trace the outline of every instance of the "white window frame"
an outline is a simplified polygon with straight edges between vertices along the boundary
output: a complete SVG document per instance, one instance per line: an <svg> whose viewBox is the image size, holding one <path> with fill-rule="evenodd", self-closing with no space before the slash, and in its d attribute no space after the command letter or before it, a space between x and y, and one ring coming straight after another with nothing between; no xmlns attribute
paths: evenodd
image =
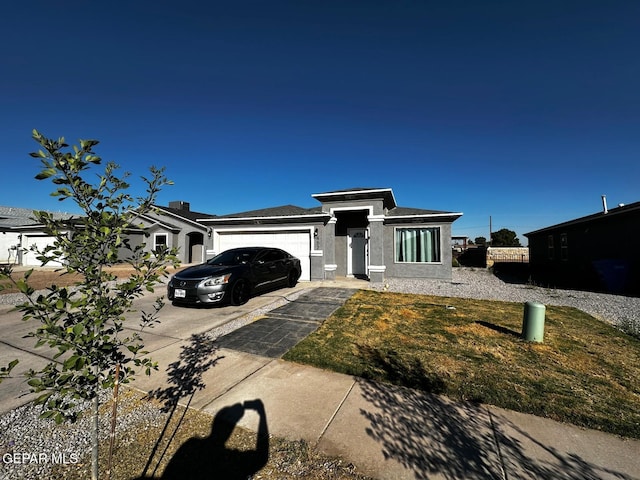
<svg viewBox="0 0 640 480"><path fill-rule="evenodd" d="M169 243L169 235L166 233L154 233L153 241L153 250L156 251L158 250L158 241L157 241L159 237L164 237L166 241L163 245L167 248L170 248Z"/></svg>
<svg viewBox="0 0 640 480"><path fill-rule="evenodd" d="M442 225L407 225L405 226L400 226L394 227L393 245L394 245L393 259L395 264L404 264L427 265L438 265L443 263L443 253L442 230ZM411 230L420 229L437 230L439 247L438 256L439 260L430 262L426 261L402 261L398 260L397 244L398 246L397 237L400 230Z"/></svg>

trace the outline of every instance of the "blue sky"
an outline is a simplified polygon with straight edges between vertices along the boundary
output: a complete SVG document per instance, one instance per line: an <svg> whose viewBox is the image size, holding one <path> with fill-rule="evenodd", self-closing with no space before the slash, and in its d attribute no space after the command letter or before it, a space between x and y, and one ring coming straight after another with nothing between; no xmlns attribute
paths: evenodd
<svg viewBox="0 0 640 480"><path fill-rule="evenodd" d="M348 1L139 1L54 1L6 2L0 16L0 176L0 205L75 212L73 205L50 198L51 185L33 179L40 165L27 154L36 149L31 129L75 143L80 138L98 138L97 153L132 173L133 194L148 165L164 166L175 185L160 193L159 204L184 199L196 211L223 214L286 204L317 206L311 194L352 187L391 187L400 206L463 212L464 216L454 223L454 235L488 236L490 215L495 229L508 228L522 233L601 210L600 194L607 194L609 206L640 201L640 54L640 3L636 1Z"/></svg>

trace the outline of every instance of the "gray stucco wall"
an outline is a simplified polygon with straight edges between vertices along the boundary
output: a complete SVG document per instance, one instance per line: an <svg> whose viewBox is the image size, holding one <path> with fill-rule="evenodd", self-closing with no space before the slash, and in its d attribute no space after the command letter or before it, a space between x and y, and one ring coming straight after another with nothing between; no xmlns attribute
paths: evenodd
<svg viewBox="0 0 640 480"><path fill-rule="evenodd" d="M336 211L359 210L369 206L373 207L373 215L380 215L384 214L383 203L383 199L366 199L364 200L358 200L334 202L327 202L322 204L322 210L325 212L330 213L332 208Z"/></svg>

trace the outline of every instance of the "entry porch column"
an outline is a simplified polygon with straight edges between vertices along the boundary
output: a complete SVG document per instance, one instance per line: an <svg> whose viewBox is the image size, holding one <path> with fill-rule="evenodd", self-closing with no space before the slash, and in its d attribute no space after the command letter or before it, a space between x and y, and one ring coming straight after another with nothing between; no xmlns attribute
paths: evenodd
<svg viewBox="0 0 640 480"><path fill-rule="evenodd" d="M336 216L332 216L324 229L324 280L335 280L337 267L335 255L335 233L337 220Z"/></svg>
<svg viewBox="0 0 640 480"><path fill-rule="evenodd" d="M384 274L386 270L384 259L384 233L383 229L384 215L369 215L367 218L369 222L369 265L368 269L370 282L375 283L382 283L384 280Z"/></svg>

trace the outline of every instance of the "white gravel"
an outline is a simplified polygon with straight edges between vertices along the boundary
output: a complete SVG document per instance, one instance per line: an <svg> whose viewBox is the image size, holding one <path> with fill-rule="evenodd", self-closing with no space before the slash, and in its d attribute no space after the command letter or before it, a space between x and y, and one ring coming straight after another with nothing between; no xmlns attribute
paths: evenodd
<svg viewBox="0 0 640 480"><path fill-rule="evenodd" d="M91 402L82 402L75 408L84 415L75 423L56 425L52 420L38 418L43 408L30 403L17 408L0 416L0 480L21 479L32 479L36 480L51 478L51 469L57 465L62 465L62 470L81 467L84 460L91 450ZM125 444L132 441L130 431L143 425L147 428L161 426L166 420L166 414L161 413L155 404L137 400L141 395L129 394L124 390L120 398L118 420L116 428L118 442ZM100 395L103 413L100 417L99 436L102 442L109 438L111 417L110 412L110 392L102 391Z"/></svg>

